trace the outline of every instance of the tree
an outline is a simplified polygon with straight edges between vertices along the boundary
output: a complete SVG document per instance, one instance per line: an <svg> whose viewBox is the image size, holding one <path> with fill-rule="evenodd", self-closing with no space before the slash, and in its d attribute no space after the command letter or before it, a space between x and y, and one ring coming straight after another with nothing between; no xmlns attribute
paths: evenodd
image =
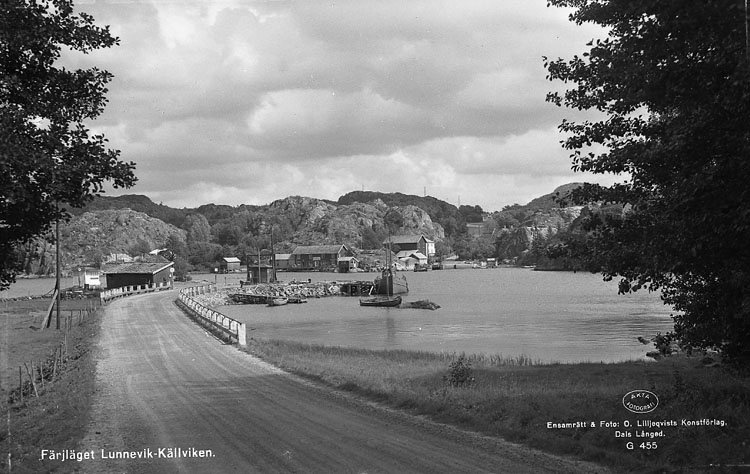
<svg viewBox="0 0 750 474"><path fill-rule="evenodd" d="M214 237L215 242L223 246L232 246L237 245L241 242L243 235L242 230L230 219L223 220L212 226L211 233Z"/></svg>
<svg viewBox="0 0 750 474"><path fill-rule="evenodd" d="M464 217L465 222L469 222L474 223L483 221L483 216L484 212L482 208L478 205L472 206L462 205L458 208L460 215Z"/></svg>
<svg viewBox="0 0 750 474"><path fill-rule="evenodd" d="M625 181L610 187L589 185L573 192L570 198L580 204L590 201L621 204L620 213L592 214L585 223L592 234L587 252L595 252L606 278L620 277L621 293L644 288L661 291L664 301L676 309L674 335L686 346L720 349L727 357L742 361L750 361L750 266L750 186L750 79L746 27L746 12L742 0L686 0L665 2L656 0L549 0L552 5L576 8L570 18L578 24L589 22L607 27L608 38L589 42L590 51L571 60L544 61L551 79L577 85L561 94L549 93L548 100L556 104L603 114L602 119L579 122L563 121L559 128L569 135L563 145L572 152L573 170L621 174Z"/></svg>
<svg viewBox="0 0 750 474"><path fill-rule="evenodd" d="M490 235L483 235L469 241L470 258L476 260L481 260L496 257L495 239Z"/></svg>
<svg viewBox="0 0 750 474"><path fill-rule="evenodd" d="M75 14L71 2L63 0L4 0L0 7L0 289L12 283L19 264L11 257L14 249L47 232L55 221L69 217L66 206L81 207L103 190L103 182L110 181L116 187L129 187L135 183L134 164L118 161L119 151L107 149L107 140L101 135L92 135L84 123L100 115L106 102L106 85L112 78L111 74L97 68L71 71L56 65L63 47L84 53L116 44L118 40L111 36L107 27L101 28L94 25L93 18L83 13Z"/></svg>
<svg viewBox="0 0 750 474"><path fill-rule="evenodd" d="M151 245L148 241L143 238L138 238L134 244L130 246L127 250L128 255L132 257L137 257L145 255L150 253L152 249Z"/></svg>
<svg viewBox="0 0 750 474"><path fill-rule="evenodd" d="M165 248L171 252L176 256L179 256L186 260L188 256L188 250L187 245L181 236L177 234L170 234L166 240L163 246Z"/></svg>
<svg viewBox="0 0 750 474"><path fill-rule="evenodd" d="M363 249L378 249L382 247L382 243L387 237L387 233L383 232L377 232L370 226L368 227L363 227L362 232L362 245L361 243Z"/></svg>
<svg viewBox="0 0 750 474"><path fill-rule="evenodd" d="M211 228L206 218L201 214L190 214L185 219L183 227L187 232L187 243L189 244L201 242L208 242L211 238Z"/></svg>
<svg viewBox="0 0 750 474"><path fill-rule="evenodd" d="M205 242L193 242L188 244L189 257L187 262L195 267L203 267L209 269L216 267L224 255L222 246L213 243Z"/></svg>

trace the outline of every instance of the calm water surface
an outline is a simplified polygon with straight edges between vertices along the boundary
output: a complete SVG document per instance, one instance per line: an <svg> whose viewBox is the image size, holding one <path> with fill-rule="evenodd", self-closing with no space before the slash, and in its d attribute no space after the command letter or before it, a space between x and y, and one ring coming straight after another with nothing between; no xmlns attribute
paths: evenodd
<svg viewBox="0 0 750 474"><path fill-rule="evenodd" d="M55 287L55 278L20 278L7 289L0 293L0 298L15 298L44 295L48 294L51 295ZM82 281L77 277L61 277L61 288L68 288L76 285L80 285Z"/></svg>
<svg viewBox="0 0 750 474"><path fill-rule="evenodd" d="M357 297L334 297L309 300L308 304L271 307L259 305L232 305L219 308L226 315L247 323L249 336L304 341L310 343L376 349L397 349L494 354L512 357L522 355L538 360L566 362L595 361L613 362L643 358L646 351L653 349L652 345L643 346L636 338L671 330L670 309L663 305L657 294L644 292L628 295L617 295L617 282L603 282L600 276L587 273L541 272L515 268L479 270L445 270L406 274L410 290L404 301L427 299L441 305L437 311L411 309L359 307ZM371 280L376 274L279 273L280 280ZM240 277L219 275L206 278L219 284L230 284Z"/></svg>
<svg viewBox="0 0 750 474"><path fill-rule="evenodd" d="M437 311L410 309L360 307L356 297L333 297L309 300L308 304L271 307L259 305L235 305L218 308L227 315L247 323L250 336L294 340L322 344L377 349L397 349L494 354L512 357L522 355L545 361L573 362L582 361L612 362L642 358L652 345L641 345L636 338L671 331L670 309L662 304L657 294L642 292L630 295L618 295L616 282L603 282L600 276L587 273L541 272L515 268L479 270L445 270L406 274L411 292L403 297L406 302L427 299L441 305ZM341 280L373 280L375 273L342 274L328 273L279 273L280 280L326 281ZM54 279L20 280L0 297L12 297L45 294L54 288ZM195 281L206 280L219 285L237 285L243 274L225 275L193 275ZM79 283L73 277L62 281L63 288Z"/></svg>

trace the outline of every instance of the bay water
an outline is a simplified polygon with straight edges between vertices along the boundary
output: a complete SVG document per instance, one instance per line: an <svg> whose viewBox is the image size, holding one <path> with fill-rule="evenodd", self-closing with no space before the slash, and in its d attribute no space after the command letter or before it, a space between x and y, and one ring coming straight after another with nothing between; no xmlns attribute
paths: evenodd
<svg viewBox="0 0 750 474"><path fill-rule="evenodd" d="M663 305L657 293L642 291L626 295L618 295L616 281L605 282L600 275L583 272L544 272L518 268L495 268L420 272L405 272L410 292L402 298L407 302L427 299L439 305L437 310L398 308L359 307L359 298L341 296L307 300L307 304L270 307L259 305L229 305L216 308L228 316L246 323L249 337L291 340L317 344L372 349L399 349L438 352L496 355L513 358L521 355L540 362L614 362L644 359L647 351L654 349L653 344L643 345L638 340L639 335L646 338L672 330L670 308ZM285 281L373 280L375 273L279 273L279 279ZM213 282L230 285L238 276L207 276Z"/></svg>
<svg viewBox="0 0 750 474"><path fill-rule="evenodd" d="M342 296L311 299L306 304L271 307L260 305L230 305L217 308L226 315L246 323L249 337L291 340L327 345L373 349L399 349L438 352L496 355L511 357L523 356L543 362L614 362L644 359L647 351L655 349L652 344L642 345L637 336L649 337L672 330L670 308L662 304L658 294L642 291L626 295L618 295L616 281L605 282L600 275L583 272L544 272L518 268L495 268L406 272L410 292L402 297L406 301L429 300L441 306L438 310L360 307L359 298ZM300 273L287 272L278 274L281 281L337 281L352 280L373 281L376 273L353 273L345 274L320 272ZM46 294L54 288L54 278L20 280L0 295L4 298ZM192 284L205 281L224 287L238 286L243 273L224 275L194 274ZM60 286L67 287L79 283L73 278L66 278Z"/></svg>

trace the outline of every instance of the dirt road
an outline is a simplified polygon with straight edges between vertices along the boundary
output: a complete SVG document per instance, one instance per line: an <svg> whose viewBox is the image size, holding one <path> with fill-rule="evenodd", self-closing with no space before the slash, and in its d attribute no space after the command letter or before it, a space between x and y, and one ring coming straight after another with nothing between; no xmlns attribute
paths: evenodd
<svg viewBox="0 0 750 474"><path fill-rule="evenodd" d="M380 408L311 384L281 371L206 334L174 305L175 291L124 298L108 305L102 325L93 420L78 456L92 459L54 461L78 464L82 472L173 473L483 473L606 472L587 465L547 455L494 439L484 438Z"/></svg>

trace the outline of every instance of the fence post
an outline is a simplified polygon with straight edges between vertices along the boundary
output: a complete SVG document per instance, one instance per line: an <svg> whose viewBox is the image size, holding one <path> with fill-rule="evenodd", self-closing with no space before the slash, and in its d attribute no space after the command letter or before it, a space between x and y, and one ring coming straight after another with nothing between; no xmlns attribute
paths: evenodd
<svg viewBox="0 0 750 474"><path fill-rule="evenodd" d="M246 347L247 343L246 342L246 324L244 323L238 323L237 325L237 329L238 345L242 347Z"/></svg>

